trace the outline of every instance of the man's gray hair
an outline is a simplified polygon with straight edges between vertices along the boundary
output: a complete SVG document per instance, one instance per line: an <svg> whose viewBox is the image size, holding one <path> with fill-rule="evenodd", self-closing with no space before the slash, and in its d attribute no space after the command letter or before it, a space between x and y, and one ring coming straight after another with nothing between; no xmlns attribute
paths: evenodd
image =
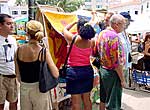
<svg viewBox="0 0 150 110"><path fill-rule="evenodd" d="M112 17L110 19L110 25L113 26L111 25L116 24L124 21L125 19L122 15L118 14L116 14L112 15Z"/></svg>

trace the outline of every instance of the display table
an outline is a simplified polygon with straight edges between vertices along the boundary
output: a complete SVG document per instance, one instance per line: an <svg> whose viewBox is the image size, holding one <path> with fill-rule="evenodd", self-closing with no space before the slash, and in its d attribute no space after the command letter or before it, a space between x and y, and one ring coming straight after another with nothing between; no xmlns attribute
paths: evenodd
<svg viewBox="0 0 150 110"><path fill-rule="evenodd" d="M132 59L132 63L134 64L138 64L138 61L145 56L143 55L145 54L138 52L133 52L131 53Z"/></svg>
<svg viewBox="0 0 150 110"><path fill-rule="evenodd" d="M133 84L133 86L136 88L134 89L141 90L147 90L144 88L150 87L150 73L149 71L145 71L144 60L144 54L142 53L137 52L133 52L132 54L131 52L132 60L132 66L131 70L132 74L131 73Z"/></svg>

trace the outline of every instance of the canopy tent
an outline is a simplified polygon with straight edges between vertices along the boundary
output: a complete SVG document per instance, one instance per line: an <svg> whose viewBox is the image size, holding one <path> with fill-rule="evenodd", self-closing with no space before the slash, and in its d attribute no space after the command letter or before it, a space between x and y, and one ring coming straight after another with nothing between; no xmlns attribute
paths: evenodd
<svg viewBox="0 0 150 110"><path fill-rule="evenodd" d="M127 30L127 32L128 32L132 34L141 33L146 32L150 32L150 15L139 15L134 21L133 23L132 21Z"/></svg>

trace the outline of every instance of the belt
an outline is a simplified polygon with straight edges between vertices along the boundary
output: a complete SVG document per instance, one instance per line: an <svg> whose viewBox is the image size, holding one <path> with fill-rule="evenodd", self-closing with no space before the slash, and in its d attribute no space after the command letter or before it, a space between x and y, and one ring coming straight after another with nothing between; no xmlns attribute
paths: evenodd
<svg viewBox="0 0 150 110"><path fill-rule="evenodd" d="M16 78L16 75L6 75L0 74L0 76L10 78Z"/></svg>
<svg viewBox="0 0 150 110"><path fill-rule="evenodd" d="M105 66L103 66L101 67L107 70L114 70L116 68L109 68Z"/></svg>

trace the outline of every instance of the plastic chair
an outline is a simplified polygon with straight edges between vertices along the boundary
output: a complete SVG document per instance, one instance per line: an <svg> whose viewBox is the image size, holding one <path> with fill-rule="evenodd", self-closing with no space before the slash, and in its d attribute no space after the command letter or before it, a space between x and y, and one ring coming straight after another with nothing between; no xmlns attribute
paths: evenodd
<svg viewBox="0 0 150 110"><path fill-rule="evenodd" d="M146 83L147 86L150 86L150 72L148 71L144 71L144 76Z"/></svg>
<svg viewBox="0 0 150 110"><path fill-rule="evenodd" d="M142 84L146 85L146 80L147 82L145 75L146 74L142 71L136 70L134 68L132 75L133 81L138 84Z"/></svg>

